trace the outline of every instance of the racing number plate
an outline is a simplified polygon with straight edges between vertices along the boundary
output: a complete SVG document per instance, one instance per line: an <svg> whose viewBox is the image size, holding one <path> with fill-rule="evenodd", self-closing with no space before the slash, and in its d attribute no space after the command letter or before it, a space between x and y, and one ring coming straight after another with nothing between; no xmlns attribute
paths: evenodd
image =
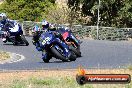
<svg viewBox="0 0 132 88"><path fill-rule="evenodd" d="M47 37L42 41L42 45L44 45L51 40L49 37Z"/></svg>

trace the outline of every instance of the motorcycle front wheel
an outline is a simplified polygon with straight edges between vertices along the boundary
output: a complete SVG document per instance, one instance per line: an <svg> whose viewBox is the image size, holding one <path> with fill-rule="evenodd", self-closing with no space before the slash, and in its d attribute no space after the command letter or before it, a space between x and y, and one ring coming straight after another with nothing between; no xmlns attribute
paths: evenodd
<svg viewBox="0 0 132 88"><path fill-rule="evenodd" d="M64 56L54 47L53 48L52 46L51 51L53 54L55 58L60 59L65 62L67 62L69 60Z"/></svg>
<svg viewBox="0 0 132 88"><path fill-rule="evenodd" d="M80 50L75 48L74 46L70 45L69 47L71 51L72 51L78 56L76 57L81 57L81 53Z"/></svg>
<svg viewBox="0 0 132 88"><path fill-rule="evenodd" d="M71 61L75 61L77 57L75 53L72 51L71 50L71 55L69 59Z"/></svg>
<svg viewBox="0 0 132 88"><path fill-rule="evenodd" d="M29 44L24 35L21 35L22 42L23 41L26 45L27 47Z"/></svg>

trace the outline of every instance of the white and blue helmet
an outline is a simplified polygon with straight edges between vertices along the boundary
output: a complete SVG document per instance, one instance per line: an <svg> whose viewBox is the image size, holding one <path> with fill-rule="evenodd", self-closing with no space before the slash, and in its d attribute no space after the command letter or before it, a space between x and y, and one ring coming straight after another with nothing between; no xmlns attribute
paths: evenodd
<svg viewBox="0 0 132 88"><path fill-rule="evenodd" d="M45 20L43 20L42 23L42 27L45 29L49 28L49 22Z"/></svg>
<svg viewBox="0 0 132 88"><path fill-rule="evenodd" d="M36 24L33 28L32 32L36 32L40 31L40 27L37 25Z"/></svg>
<svg viewBox="0 0 132 88"><path fill-rule="evenodd" d="M0 21L6 19L7 17L5 13L0 13Z"/></svg>

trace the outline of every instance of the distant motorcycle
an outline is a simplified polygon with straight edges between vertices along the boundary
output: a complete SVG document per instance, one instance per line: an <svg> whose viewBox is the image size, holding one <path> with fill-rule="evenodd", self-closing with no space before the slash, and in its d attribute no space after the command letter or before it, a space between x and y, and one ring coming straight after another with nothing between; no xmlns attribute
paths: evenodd
<svg viewBox="0 0 132 88"><path fill-rule="evenodd" d="M14 22L13 24L9 23L6 23L4 28L6 28L4 29L9 31L2 31L2 39L4 43L8 42L12 42L14 44L12 45L25 44L27 47L29 44L24 35L23 34L22 28L21 27L18 23Z"/></svg>
<svg viewBox="0 0 132 88"><path fill-rule="evenodd" d="M55 36L53 32L44 32L46 33L42 33L40 37L40 41L39 39L40 43L40 45L43 50L41 51L46 51L49 55L50 57L45 59L44 57L43 61L47 63L48 63L51 58L54 57L57 59L59 59L63 61L75 61L76 60L76 56L73 52L69 50L69 48L65 43Z"/></svg>
<svg viewBox="0 0 132 88"><path fill-rule="evenodd" d="M59 28L57 31L62 34L64 40L66 44L67 44L71 47L68 47L79 57L81 57L80 45L81 43L73 34L71 31L71 30L63 28Z"/></svg>

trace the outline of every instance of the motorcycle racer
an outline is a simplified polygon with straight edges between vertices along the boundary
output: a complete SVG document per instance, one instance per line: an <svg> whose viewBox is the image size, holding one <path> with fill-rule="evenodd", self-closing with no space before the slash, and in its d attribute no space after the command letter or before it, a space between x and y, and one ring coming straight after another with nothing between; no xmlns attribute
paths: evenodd
<svg viewBox="0 0 132 88"><path fill-rule="evenodd" d="M10 36L15 34L14 33L16 34L14 35L20 35L15 33L16 31L17 33L17 29L20 28L21 30L21 26L14 20L12 20L8 19L5 13L1 13L0 16L0 29L6 33L7 33L7 31ZM6 42L7 41L6 38L2 38L3 42ZM21 32L23 33L22 30Z"/></svg>
<svg viewBox="0 0 132 88"><path fill-rule="evenodd" d="M40 51L41 51L40 45L39 42L39 38L41 34L40 27L37 25L34 26L32 31L33 35L32 41L33 45L35 45L37 50Z"/></svg>
<svg viewBox="0 0 132 88"><path fill-rule="evenodd" d="M51 32L57 37L61 39L62 39L61 34L57 32L56 31L55 24L50 24L48 21L44 20L43 19L41 26L42 24L42 28L40 32L40 27L37 25L35 25L33 29L35 33L33 36L33 37L32 41L34 45L35 45L37 50L40 51L42 51L42 59L46 59L49 58L47 59L52 58L47 52L44 51L46 50L42 50L42 48L40 46L39 39L42 33L45 32Z"/></svg>
<svg viewBox="0 0 132 88"><path fill-rule="evenodd" d="M35 45L37 50L40 51L41 51L40 45L39 42L39 38L41 34L41 33L49 31L54 33L56 36L56 37L60 37L61 39L61 34L60 34L57 32L56 31L55 25L54 24L50 24L48 21L44 20L43 19L41 26L42 24L42 28L40 31L40 27L37 25L36 24L33 28L33 32L34 32L32 41L34 45Z"/></svg>

